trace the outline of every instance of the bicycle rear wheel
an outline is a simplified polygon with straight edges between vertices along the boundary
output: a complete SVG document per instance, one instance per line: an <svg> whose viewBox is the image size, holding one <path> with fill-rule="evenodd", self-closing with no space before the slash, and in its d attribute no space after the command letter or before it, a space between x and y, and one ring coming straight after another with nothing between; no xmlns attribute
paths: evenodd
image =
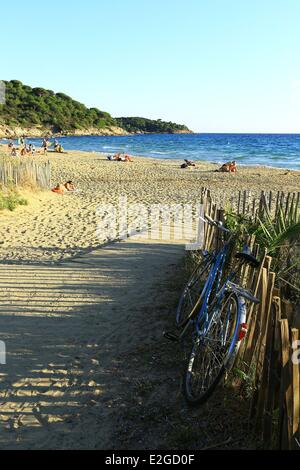
<svg viewBox="0 0 300 470"><path fill-rule="evenodd" d="M210 326L204 337L198 337L195 342L189 359L187 368L184 379L184 394L189 404L194 405L202 404L207 401L214 391L224 374L230 361L235 353L242 316L242 307L235 293L225 294L221 301L219 307L212 312L213 317L211 321Z"/></svg>
<svg viewBox="0 0 300 470"><path fill-rule="evenodd" d="M176 316L176 326L179 328L183 326L187 321L193 309L200 297L204 286L206 282L208 274L211 268L213 260L211 256L207 254L193 272L181 296L177 307Z"/></svg>

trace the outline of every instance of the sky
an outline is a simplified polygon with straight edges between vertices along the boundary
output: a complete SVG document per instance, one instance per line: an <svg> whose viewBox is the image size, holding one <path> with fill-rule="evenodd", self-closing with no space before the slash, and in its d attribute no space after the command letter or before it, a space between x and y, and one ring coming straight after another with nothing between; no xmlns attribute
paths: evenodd
<svg viewBox="0 0 300 470"><path fill-rule="evenodd" d="M139 116L183 123L196 132L243 132L300 133L299 111L300 107L300 0L71 0L44 2L33 0L1 3L1 43L0 80L17 79L30 86L39 86L66 94L90 107L97 107L115 116Z"/></svg>

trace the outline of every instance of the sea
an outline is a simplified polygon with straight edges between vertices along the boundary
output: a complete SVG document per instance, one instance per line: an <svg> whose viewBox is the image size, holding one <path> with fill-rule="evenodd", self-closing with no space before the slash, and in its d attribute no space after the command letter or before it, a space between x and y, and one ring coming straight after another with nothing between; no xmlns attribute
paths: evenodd
<svg viewBox="0 0 300 470"><path fill-rule="evenodd" d="M62 137L58 139L65 150L75 150L111 154L123 152L136 156L142 156L155 158L180 160L187 159L195 161L199 160L217 163L223 163L235 159L239 165L258 165L281 168L295 169L300 170L300 134L174 134L170 135L162 134L149 134L147 135L113 136L74 136ZM34 143L37 147L41 145L41 139L27 139L28 143Z"/></svg>

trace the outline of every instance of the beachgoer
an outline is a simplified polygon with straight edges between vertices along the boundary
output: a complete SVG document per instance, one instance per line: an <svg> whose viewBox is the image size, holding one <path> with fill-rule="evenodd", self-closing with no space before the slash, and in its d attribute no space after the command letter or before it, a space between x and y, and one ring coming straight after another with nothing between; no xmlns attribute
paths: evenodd
<svg viewBox="0 0 300 470"><path fill-rule="evenodd" d="M65 189L68 191L75 191L75 186L74 184L71 180L67 182L64 185Z"/></svg>
<svg viewBox="0 0 300 470"><path fill-rule="evenodd" d="M23 147L20 152L20 154L22 157L26 155L27 152L25 147Z"/></svg>
<svg viewBox="0 0 300 470"><path fill-rule="evenodd" d="M66 189L64 185L60 183L58 183L56 187L52 189L52 192L60 194L64 194L65 190Z"/></svg>
<svg viewBox="0 0 300 470"><path fill-rule="evenodd" d="M190 166L195 167L196 166L195 163L189 160L186 159L184 160L187 166Z"/></svg>
<svg viewBox="0 0 300 470"><path fill-rule="evenodd" d="M230 168L231 162L228 162L224 164L218 169L214 171L218 172L224 172L228 173L230 172Z"/></svg>
<svg viewBox="0 0 300 470"><path fill-rule="evenodd" d="M232 161L229 166L229 170L231 173L235 173L237 172L237 168L236 161Z"/></svg>
<svg viewBox="0 0 300 470"><path fill-rule="evenodd" d="M47 154L49 143L49 142L48 138L44 138L43 140L42 147L44 150L44 154Z"/></svg>
<svg viewBox="0 0 300 470"><path fill-rule="evenodd" d="M13 146L11 152L11 156L13 157L17 157L17 151L16 147Z"/></svg>

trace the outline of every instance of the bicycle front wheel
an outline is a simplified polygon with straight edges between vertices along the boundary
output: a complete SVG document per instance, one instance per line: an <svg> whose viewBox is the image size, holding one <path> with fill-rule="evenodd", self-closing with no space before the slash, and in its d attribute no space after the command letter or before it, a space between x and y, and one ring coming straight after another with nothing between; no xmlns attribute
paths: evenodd
<svg viewBox="0 0 300 470"><path fill-rule="evenodd" d="M238 343L238 338L242 316L242 306L235 293L225 294L218 307L212 312L212 316L208 330L203 337L197 337L190 356L184 379L184 394L188 402L192 405L197 405L206 402L213 392L224 375L229 363L236 351L236 346Z"/></svg>

